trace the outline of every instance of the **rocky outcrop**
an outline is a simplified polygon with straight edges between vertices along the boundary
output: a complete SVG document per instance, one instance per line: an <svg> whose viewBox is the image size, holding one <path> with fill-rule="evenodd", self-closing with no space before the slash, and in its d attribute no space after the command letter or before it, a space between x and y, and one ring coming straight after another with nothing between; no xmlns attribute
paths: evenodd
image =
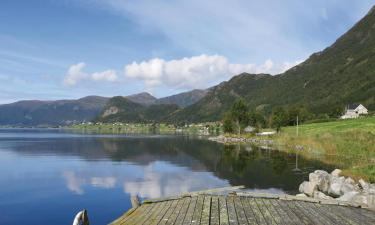
<svg viewBox="0 0 375 225"><path fill-rule="evenodd" d="M219 136L207 138L211 141L213 141L221 143L242 143L254 143L258 144L269 145L273 144L273 140L260 139L254 138L235 137L227 137L223 135L219 135Z"/></svg>
<svg viewBox="0 0 375 225"><path fill-rule="evenodd" d="M119 110L117 107L113 106L111 106L111 107L105 110L102 116L103 117L107 117L107 116L116 114L120 111Z"/></svg>
<svg viewBox="0 0 375 225"><path fill-rule="evenodd" d="M354 203L370 207L371 208L375 208L375 184L370 184L361 179L357 184L351 177L346 178L346 177L340 175L342 171L336 168L331 174L325 171L321 170L317 170L309 174L309 181L304 181L299 187L299 191L303 194L298 194L298 196L304 195L318 199L322 199L326 200L335 199L339 201L351 202Z"/></svg>

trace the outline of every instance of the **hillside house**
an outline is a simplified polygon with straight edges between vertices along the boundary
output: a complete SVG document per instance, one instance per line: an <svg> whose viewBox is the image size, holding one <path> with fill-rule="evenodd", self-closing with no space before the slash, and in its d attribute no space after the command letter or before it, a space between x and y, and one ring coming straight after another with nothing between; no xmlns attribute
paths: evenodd
<svg viewBox="0 0 375 225"><path fill-rule="evenodd" d="M346 109L345 114L340 118L343 119L357 118L361 115L365 115L368 114L368 110L361 104L349 104Z"/></svg>

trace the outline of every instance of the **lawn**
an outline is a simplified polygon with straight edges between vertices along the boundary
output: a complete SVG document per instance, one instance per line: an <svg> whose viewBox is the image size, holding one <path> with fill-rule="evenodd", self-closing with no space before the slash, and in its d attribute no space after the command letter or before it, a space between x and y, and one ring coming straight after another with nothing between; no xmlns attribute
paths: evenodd
<svg viewBox="0 0 375 225"><path fill-rule="evenodd" d="M367 117L358 119L342 120L331 122L308 124L299 126L298 133L298 137L296 127L287 127L283 128L280 134L274 137L282 149L289 151L294 149L298 146L302 146L301 154L306 157L317 158L327 163L335 165L339 168L343 169L345 174L358 178L363 178L375 182L375 117Z"/></svg>

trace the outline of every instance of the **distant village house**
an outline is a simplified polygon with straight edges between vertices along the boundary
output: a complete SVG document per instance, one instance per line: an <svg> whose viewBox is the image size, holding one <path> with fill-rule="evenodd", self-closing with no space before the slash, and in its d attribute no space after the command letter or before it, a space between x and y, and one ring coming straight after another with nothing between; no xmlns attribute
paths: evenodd
<svg viewBox="0 0 375 225"><path fill-rule="evenodd" d="M365 115L368 114L368 110L361 104L349 104L346 109L345 114L340 118L343 119L357 118L361 115Z"/></svg>

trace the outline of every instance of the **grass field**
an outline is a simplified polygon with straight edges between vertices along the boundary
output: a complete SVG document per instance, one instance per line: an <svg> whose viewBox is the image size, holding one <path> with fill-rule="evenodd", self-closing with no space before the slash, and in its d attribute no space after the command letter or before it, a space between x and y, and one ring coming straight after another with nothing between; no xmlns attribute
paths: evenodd
<svg viewBox="0 0 375 225"><path fill-rule="evenodd" d="M310 124L299 126L298 137L296 127L289 127L283 128L281 133L275 137L276 141L280 145L282 149L287 150L295 149L296 146L303 146L303 150L300 151L305 157L318 158L323 161L343 169L345 174L358 178L362 177L375 183L375 117L369 117L367 118L353 119L330 122Z"/></svg>

